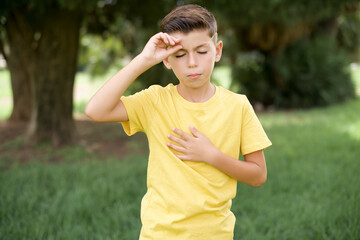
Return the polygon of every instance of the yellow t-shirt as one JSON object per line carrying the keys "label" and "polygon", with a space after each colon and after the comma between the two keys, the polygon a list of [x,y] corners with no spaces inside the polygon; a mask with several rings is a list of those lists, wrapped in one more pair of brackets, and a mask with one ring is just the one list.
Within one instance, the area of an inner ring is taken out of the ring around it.
{"label": "yellow t-shirt", "polygon": [[236,194],[237,181],[214,167],[205,163],[185,161],[178,159],[167,145],[168,141],[167,134],[173,134],[172,128],[178,128],[190,134],[189,126],[192,125],[211,140],[214,145],[223,152],[238,160],[240,152],[243,155],[266,148],[272,144],[267,137],[246,96],[234,93],[221,87],[217,87],[214,96],[204,103],[194,103],[186,101],[178,92],[176,86],[170,84],[165,87],[155,85],[131,96],[121,98],[128,113],[129,121],[121,123],[125,131],[129,136],[141,130],[146,133],[148,139],[150,152],[148,165],[147,182],[148,189],[141,203],[141,215],[142,227],[140,235],[141,240],[149,239],[160,240],[183,240],[187,239],[196,240],[232,240],[235,221],[235,217],[230,210],[232,201]]}

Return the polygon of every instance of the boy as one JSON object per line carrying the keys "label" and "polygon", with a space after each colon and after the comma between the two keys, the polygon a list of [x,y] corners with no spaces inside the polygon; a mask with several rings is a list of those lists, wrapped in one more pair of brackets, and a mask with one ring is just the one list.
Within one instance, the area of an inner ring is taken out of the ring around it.
{"label": "boy", "polygon": [[[261,186],[266,180],[266,165],[262,150],[271,145],[249,102],[244,95],[236,94],[211,84],[210,78],[214,65],[221,57],[223,43],[217,40],[217,27],[215,17],[204,8],[196,5],[184,5],[173,10],[161,22],[161,32],[151,37],[141,53],[115,75],[95,94],[86,107],[86,114],[93,120],[101,122],[121,121],[126,134],[131,135],[139,131],[145,132],[148,138],[150,152],[148,166],[147,185],[148,189],[141,203],[141,213],[142,227],[139,239],[176,240],[232,240],[235,218],[230,209],[232,200],[235,196],[237,180],[255,187]],[[127,87],[143,72],[161,61],[174,72],[179,81],[179,85],[154,86],[128,97],[122,96]],[[238,161],[240,152],[246,161]]]}

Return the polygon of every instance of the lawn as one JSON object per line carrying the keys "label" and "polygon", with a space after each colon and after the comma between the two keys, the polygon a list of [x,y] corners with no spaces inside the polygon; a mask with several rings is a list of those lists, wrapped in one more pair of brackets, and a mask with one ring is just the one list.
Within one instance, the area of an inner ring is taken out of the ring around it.
{"label": "lawn", "polygon": [[238,196],[234,203],[234,211],[238,217],[236,239],[360,239],[360,178],[359,174],[360,166],[359,158],[360,150],[360,100],[355,100],[347,103],[323,109],[316,109],[309,111],[281,112],[261,116],[261,120],[273,144],[266,153],[268,168],[268,181],[263,188],[255,189],[240,184],[238,190]]}
{"label": "lawn", "polygon": [[[4,132],[0,133],[0,139],[7,141],[0,146],[0,239],[118,239],[127,240],[137,239],[141,225],[139,216],[141,199],[146,190],[147,142],[141,137],[126,137],[118,124],[99,124],[91,125],[85,122],[78,122],[83,137],[78,144],[55,151],[44,144],[33,149],[23,148],[21,136],[7,140]],[[274,145],[265,151],[268,169],[268,182],[260,188],[253,188],[239,183],[237,196],[233,201],[232,209],[237,218],[234,240],[290,239],[343,239],[356,240],[360,239],[360,163],[358,159],[360,155],[360,98],[337,105],[304,111],[282,111],[260,114],[260,119]],[[88,99],[105,80],[90,81],[87,75],[77,74],[75,90],[75,114],[81,114]],[[0,120],[7,118],[11,111],[10,88],[8,72],[0,71]],[[360,68],[355,66],[353,70],[354,81],[359,93],[360,87]],[[229,74],[226,68],[218,68],[218,75]],[[229,85],[226,81],[219,84]]]}
{"label": "lawn", "polygon": [[[234,200],[232,209],[237,218],[234,240],[283,239],[343,239],[352,240],[360,239],[360,163],[357,158],[360,154],[360,99],[330,107],[305,111],[299,111],[268,113],[261,114],[260,119],[274,145],[265,151],[268,168],[268,182],[260,188],[253,188],[239,183],[237,196]],[[18,150],[22,138],[11,141],[0,149],[0,239],[117,239],[128,240],[137,239],[140,229],[139,209],[142,195],[146,192],[146,165],[147,153],[136,151],[125,155],[112,155],[90,151],[84,144],[80,144],[54,151],[46,146],[38,146],[36,150],[42,154],[29,156],[26,163],[20,163],[8,149]],[[110,134],[119,134],[111,137],[125,137],[119,126],[113,125],[113,132],[109,127],[101,139]],[[145,148],[136,141],[133,148]]]}

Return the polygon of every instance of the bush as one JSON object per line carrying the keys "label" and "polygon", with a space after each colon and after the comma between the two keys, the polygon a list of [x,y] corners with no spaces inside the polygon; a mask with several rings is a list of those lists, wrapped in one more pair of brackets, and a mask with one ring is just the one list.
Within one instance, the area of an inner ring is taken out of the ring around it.
{"label": "bush", "polygon": [[355,96],[355,89],[351,79],[348,57],[343,51],[337,48],[335,42],[329,38],[321,37],[300,41],[296,43],[280,55],[275,61],[274,66],[285,83],[285,86],[291,91],[283,91],[282,94],[283,101],[282,105],[289,107],[299,107],[322,106],[340,102],[348,98]]}
{"label": "bush", "polygon": [[[232,79],[233,79],[231,88],[234,89],[237,87],[241,93],[246,94],[251,102],[260,102],[265,105],[270,105],[274,103],[274,99],[277,95],[277,89],[272,87],[271,80],[267,73],[267,58],[259,52],[255,51],[248,53],[243,53],[237,58],[236,63],[232,68]],[[235,86],[238,82],[241,86]]]}
{"label": "bush", "polygon": [[355,89],[352,82],[349,67],[348,57],[342,50],[338,49],[335,42],[329,38],[321,37],[305,39],[296,42],[275,57],[264,56],[255,58],[245,64],[244,61],[239,61],[234,70],[234,77],[238,78],[242,85],[242,91],[254,102],[260,102],[266,105],[273,105],[277,107],[283,107],[287,108],[302,107],[323,106],[339,102],[351,97],[355,96]]}
{"label": "bush", "polygon": [[358,14],[356,14],[345,16],[341,16],[339,19],[338,32],[336,37],[338,42],[341,47],[348,51],[353,61],[359,61],[360,59],[360,54],[359,56],[360,50],[360,11],[358,11]]}

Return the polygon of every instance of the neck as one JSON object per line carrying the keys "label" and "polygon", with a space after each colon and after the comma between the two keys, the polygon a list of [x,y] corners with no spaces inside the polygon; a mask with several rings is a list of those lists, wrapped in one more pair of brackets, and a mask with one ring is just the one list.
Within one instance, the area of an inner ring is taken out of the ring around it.
{"label": "neck", "polygon": [[213,85],[210,82],[204,86],[197,88],[190,88],[185,86],[181,84],[177,85],[177,90],[180,95],[186,100],[190,102],[198,103],[205,102],[211,98],[215,93],[215,86]]}

